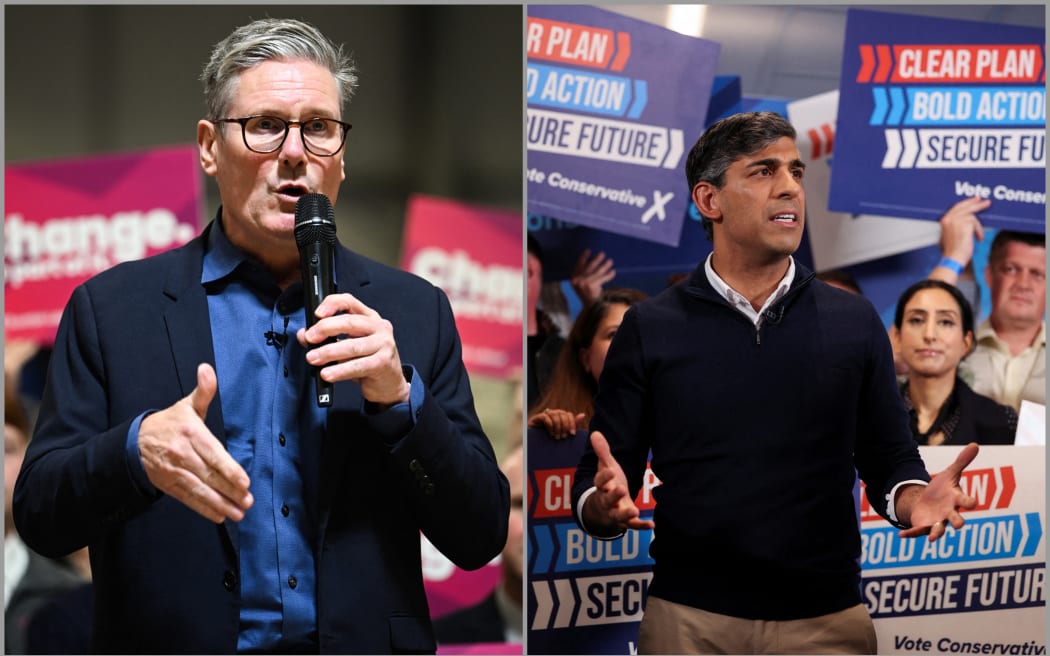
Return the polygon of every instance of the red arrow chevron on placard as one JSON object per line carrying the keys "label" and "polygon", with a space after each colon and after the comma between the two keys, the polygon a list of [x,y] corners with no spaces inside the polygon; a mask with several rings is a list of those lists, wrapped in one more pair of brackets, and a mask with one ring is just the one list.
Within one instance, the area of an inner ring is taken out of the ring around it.
{"label": "red arrow chevron on placard", "polygon": [[811,128],[806,132],[810,139],[812,148],[811,153],[811,160],[818,160],[821,155],[822,147],[821,138],[816,129]]}
{"label": "red arrow chevron on placard", "polygon": [[994,507],[999,508],[1005,508],[1009,507],[1011,500],[1016,488],[1016,483],[1013,468],[1012,466],[1002,466],[999,470],[1002,481],[1002,492]]}
{"label": "red arrow chevron on placard", "polygon": [[806,131],[812,143],[811,159],[815,161],[823,156],[829,156],[832,154],[834,138],[834,127],[829,123],[825,123],[820,126],[820,133],[816,128],[812,128]]}
{"label": "red arrow chevron on placard", "polygon": [[886,82],[891,71],[893,61],[891,51],[889,46],[885,44],[878,44],[876,48],[878,63],[878,68],[875,75],[874,82],[881,83]]}
{"label": "red arrow chevron on placard", "polygon": [[626,32],[621,32],[617,31],[617,52],[611,65],[610,69],[614,71],[622,71],[630,56],[631,52],[630,34]]}
{"label": "red arrow chevron on placard", "polygon": [[870,81],[873,72],[875,68],[875,54],[871,44],[860,44],[859,48],[861,59],[861,66],[856,79],[856,83],[866,83]]}
{"label": "red arrow chevron on placard", "polygon": [[826,153],[829,157],[832,154],[834,142],[834,126],[829,123],[825,123],[820,127],[827,142]]}

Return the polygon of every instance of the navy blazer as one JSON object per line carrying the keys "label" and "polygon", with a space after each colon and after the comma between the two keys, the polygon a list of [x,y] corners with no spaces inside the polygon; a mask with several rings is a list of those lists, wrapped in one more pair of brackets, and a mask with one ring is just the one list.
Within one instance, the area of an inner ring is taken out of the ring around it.
{"label": "navy blazer", "polygon": [[[15,524],[27,545],[45,555],[58,556],[89,544],[96,593],[93,650],[105,653],[234,653],[237,646],[240,597],[237,524],[210,522],[171,497],[146,495],[135,486],[126,463],[125,444],[130,422],[147,409],[164,409],[192,391],[199,362],[215,363],[206,295],[200,282],[203,254],[209,228],[187,245],[144,260],[121,264],[80,285],[73,293],[59,326],[37,428],[16,484],[14,507]],[[416,367],[427,393],[412,431],[391,448],[369,426],[362,412],[361,390],[355,382],[336,383],[325,436],[315,448],[321,471],[315,491],[318,633],[321,653],[390,653],[435,652],[435,644],[421,574],[420,531],[455,564],[468,570],[483,566],[501,551],[506,539],[510,492],[476,414],[451,309],[443,292],[420,278],[370,260],[339,246],[336,262],[339,290],[351,293],[392,323],[401,360]],[[210,405],[205,424],[224,442],[222,406],[217,398]]]}

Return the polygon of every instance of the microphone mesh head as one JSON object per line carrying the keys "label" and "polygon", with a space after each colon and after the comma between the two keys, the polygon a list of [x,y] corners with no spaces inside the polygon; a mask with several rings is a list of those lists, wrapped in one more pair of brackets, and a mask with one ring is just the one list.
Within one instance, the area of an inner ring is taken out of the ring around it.
{"label": "microphone mesh head", "polygon": [[296,204],[294,233],[297,245],[301,247],[305,244],[321,242],[332,244],[336,242],[336,226],[334,220],[334,210],[328,197],[319,193],[311,193],[300,197]]}

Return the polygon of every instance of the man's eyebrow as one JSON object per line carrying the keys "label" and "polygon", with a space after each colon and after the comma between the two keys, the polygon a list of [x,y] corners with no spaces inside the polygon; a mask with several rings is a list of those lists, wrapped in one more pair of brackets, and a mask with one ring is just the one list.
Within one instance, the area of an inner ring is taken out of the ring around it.
{"label": "man's eyebrow", "polygon": [[[747,164],[747,168],[760,167],[777,167],[782,164],[781,160],[774,158],[766,158],[752,161]],[[795,159],[788,162],[788,166],[793,169],[806,169],[806,163],[799,159]]]}

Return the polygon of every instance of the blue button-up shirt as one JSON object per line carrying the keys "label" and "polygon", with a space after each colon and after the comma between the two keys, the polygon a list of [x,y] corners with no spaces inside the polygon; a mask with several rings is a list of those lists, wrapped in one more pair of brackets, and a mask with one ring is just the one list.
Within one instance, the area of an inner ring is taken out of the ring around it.
{"label": "blue button-up shirt", "polygon": [[[326,410],[316,406],[313,390],[315,377],[294,334],[305,324],[302,286],[298,282],[281,291],[271,275],[228,241],[217,218],[209,234],[201,280],[207,295],[227,449],[249,475],[254,503],[238,526],[241,594],[238,652],[268,651],[275,652],[317,651],[316,570],[316,500],[320,450],[326,423]],[[425,397],[425,386],[413,366],[404,364],[403,371],[410,384],[410,400],[381,411],[366,402],[361,410],[372,428],[392,447],[412,429]],[[157,492],[145,473],[138,450],[138,434],[142,419],[155,409],[136,417],[128,431],[127,458],[133,480],[145,495]]]}
{"label": "blue button-up shirt", "polygon": [[216,358],[215,362],[228,451],[249,475],[254,503],[238,526],[240,551],[241,617],[238,651],[275,650],[293,651],[316,643],[316,582],[314,521],[305,501],[316,497],[314,491],[304,489],[304,481],[317,481],[319,445],[324,431],[326,414],[303,387],[314,380],[295,332],[305,323],[302,287],[297,283],[281,291],[270,273],[230,244],[218,223],[211,229],[201,280],[206,290]]}

